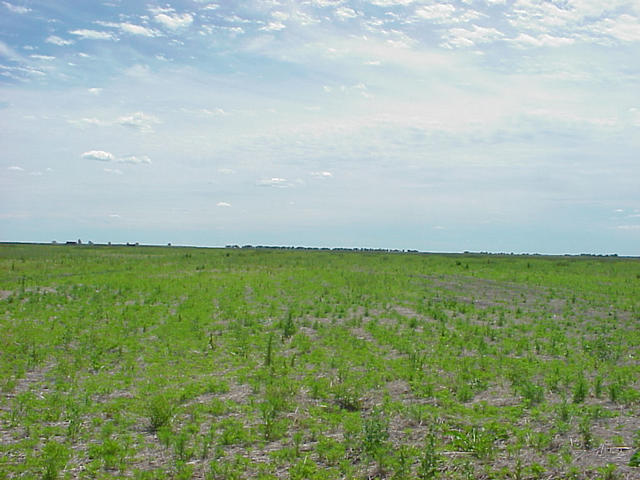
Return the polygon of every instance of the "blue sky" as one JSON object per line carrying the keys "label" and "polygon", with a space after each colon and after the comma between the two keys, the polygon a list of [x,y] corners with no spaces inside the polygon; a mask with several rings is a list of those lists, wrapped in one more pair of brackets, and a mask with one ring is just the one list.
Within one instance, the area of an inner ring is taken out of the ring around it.
{"label": "blue sky", "polygon": [[0,239],[6,241],[82,240],[206,245],[245,244],[405,248],[429,251],[479,251],[640,254],[640,2],[620,0],[456,0],[436,2],[426,0],[172,1],[0,1]]}

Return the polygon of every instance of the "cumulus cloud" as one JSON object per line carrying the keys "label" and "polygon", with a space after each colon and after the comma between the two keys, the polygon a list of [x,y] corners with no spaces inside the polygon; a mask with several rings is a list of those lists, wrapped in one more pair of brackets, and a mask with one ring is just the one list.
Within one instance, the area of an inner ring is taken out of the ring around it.
{"label": "cumulus cloud", "polygon": [[52,44],[59,46],[66,46],[71,45],[76,42],[72,40],[67,40],[55,35],[52,35],[47,37],[45,41]]}
{"label": "cumulus cloud", "polygon": [[141,131],[145,132],[149,132],[153,130],[152,125],[160,123],[157,117],[152,115],[148,115],[142,112],[136,112],[132,114],[120,117],[115,122],[124,127],[131,128]]}
{"label": "cumulus cloud", "polygon": [[107,32],[88,29],[80,29],[74,30],[69,32],[70,34],[78,36],[82,39],[95,40],[114,40],[115,38],[112,33]]}
{"label": "cumulus cloud", "polygon": [[24,169],[22,167],[18,166],[10,166],[9,165],[8,170],[13,171],[24,171]]}
{"label": "cumulus cloud", "polygon": [[231,204],[227,202],[221,201],[216,204],[217,207],[221,207],[226,208],[224,207],[229,207],[233,206]]}
{"label": "cumulus cloud", "polygon": [[33,10],[30,10],[32,9],[22,6],[14,5],[8,2],[4,1],[3,0],[3,5],[10,11],[14,13],[21,14],[25,14]]}
{"label": "cumulus cloud", "polygon": [[103,89],[102,88],[94,87],[93,87],[88,89],[88,92],[92,94],[93,95],[98,95],[102,93]]}
{"label": "cumulus cloud", "polygon": [[180,14],[171,12],[167,12],[165,13],[159,13],[154,16],[154,20],[170,30],[178,30],[182,29],[187,28],[193,23],[193,16],[189,13]]}
{"label": "cumulus cloud", "polygon": [[112,161],[116,158],[112,153],[100,150],[93,150],[85,152],[80,156],[86,160],[91,160],[108,162]]}

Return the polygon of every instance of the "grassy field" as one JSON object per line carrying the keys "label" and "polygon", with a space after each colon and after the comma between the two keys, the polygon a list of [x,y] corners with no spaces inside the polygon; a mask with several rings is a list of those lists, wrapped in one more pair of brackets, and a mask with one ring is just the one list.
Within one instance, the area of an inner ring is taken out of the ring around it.
{"label": "grassy field", "polygon": [[476,255],[427,255],[411,253],[137,247],[1,245],[0,250],[0,478],[273,479],[414,478],[435,479],[638,479],[640,475],[640,265],[638,259]]}

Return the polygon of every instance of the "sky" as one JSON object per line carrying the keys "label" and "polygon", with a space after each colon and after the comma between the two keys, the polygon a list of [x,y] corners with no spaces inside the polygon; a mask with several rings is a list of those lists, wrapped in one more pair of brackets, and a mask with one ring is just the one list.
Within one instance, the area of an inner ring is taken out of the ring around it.
{"label": "sky", "polygon": [[523,253],[640,255],[640,0],[365,0],[170,0],[166,2],[109,0],[0,0],[0,241],[82,241],[213,246],[232,244],[413,249],[438,252],[478,251]]}

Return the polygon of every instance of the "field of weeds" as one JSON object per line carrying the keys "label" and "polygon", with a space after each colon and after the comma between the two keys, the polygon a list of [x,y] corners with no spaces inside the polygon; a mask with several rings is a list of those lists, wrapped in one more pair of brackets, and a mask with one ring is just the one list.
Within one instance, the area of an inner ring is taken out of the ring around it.
{"label": "field of weeds", "polygon": [[0,478],[271,479],[640,479],[640,260],[623,258],[462,255],[307,250],[213,249],[141,247],[1,245],[0,250]]}

